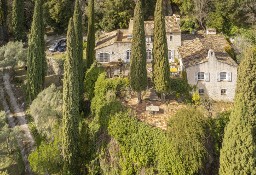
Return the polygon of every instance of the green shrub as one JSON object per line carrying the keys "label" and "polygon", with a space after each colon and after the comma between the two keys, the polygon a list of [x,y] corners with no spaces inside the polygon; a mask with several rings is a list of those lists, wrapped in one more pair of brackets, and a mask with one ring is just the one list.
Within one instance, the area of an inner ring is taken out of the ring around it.
{"label": "green shrub", "polygon": [[44,135],[48,137],[51,135],[51,132],[54,127],[59,124],[61,119],[62,113],[62,93],[60,89],[58,88],[53,84],[52,85],[44,90],[40,93],[39,93],[37,97],[32,103],[30,106],[30,113],[34,120],[36,127],[39,132],[40,135]]}
{"label": "green shrub", "polygon": [[31,167],[34,172],[41,174],[45,174],[45,172],[52,174],[56,174],[62,171],[63,160],[61,155],[61,141],[60,130],[59,132],[57,128],[55,131],[52,131],[52,138],[55,138],[48,141],[43,141],[40,146],[38,146],[36,150],[32,151],[28,158]]}
{"label": "green shrub", "polygon": [[170,81],[170,92],[171,94],[175,93],[177,97],[177,95],[178,93],[178,96],[184,98],[189,101],[191,101],[191,97],[190,92],[192,89],[192,87],[190,86],[185,78],[171,78]]}
{"label": "green shrub", "polygon": [[91,69],[87,70],[85,77],[84,88],[85,86],[85,93],[86,97],[91,101],[94,96],[94,92],[95,82],[96,82],[99,75],[100,74],[104,71],[103,70],[101,67],[98,67],[96,62],[94,62],[90,68]]}
{"label": "green shrub", "polygon": [[10,42],[5,45],[1,47],[0,48],[0,67],[4,67],[11,66],[11,67],[18,66],[24,66],[26,61],[27,53],[27,49],[23,48],[23,46],[22,42]]}
{"label": "green shrub", "polygon": [[181,158],[184,169],[186,174],[208,174],[209,172],[206,166],[211,167],[209,166],[213,163],[211,158],[213,157],[214,148],[209,145],[213,145],[213,141],[210,129],[210,120],[203,115],[203,113],[191,107],[178,111],[176,115],[169,120],[168,125],[168,135],[172,142],[174,151]]}

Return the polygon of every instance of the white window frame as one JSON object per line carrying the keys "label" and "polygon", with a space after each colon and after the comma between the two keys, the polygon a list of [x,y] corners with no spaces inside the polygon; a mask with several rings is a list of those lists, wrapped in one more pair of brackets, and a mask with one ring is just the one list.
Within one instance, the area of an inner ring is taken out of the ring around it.
{"label": "white window frame", "polygon": [[221,89],[221,95],[227,95],[227,89]]}
{"label": "white window frame", "polygon": [[130,49],[126,51],[126,60],[130,60],[131,58],[131,50]]}
{"label": "white window frame", "polygon": [[220,81],[228,80],[227,79],[227,72],[220,72]]}
{"label": "white window frame", "polygon": [[198,72],[197,75],[197,80],[205,80],[205,73],[203,72]]}
{"label": "white window frame", "polygon": [[175,50],[168,50],[168,58],[169,62],[174,62],[175,60]]}
{"label": "white window frame", "polygon": [[204,93],[205,93],[203,88],[199,88],[198,91],[199,95],[204,95]]}
{"label": "white window frame", "polygon": [[110,62],[110,53],[106,52],[101,52],[99,53],[98,54],[98,58],[99,62]]}
{"label": "white window frame", "polygon": [[148,49],[147,48],[146,55],[147,60],[152,60],[152,50]]}

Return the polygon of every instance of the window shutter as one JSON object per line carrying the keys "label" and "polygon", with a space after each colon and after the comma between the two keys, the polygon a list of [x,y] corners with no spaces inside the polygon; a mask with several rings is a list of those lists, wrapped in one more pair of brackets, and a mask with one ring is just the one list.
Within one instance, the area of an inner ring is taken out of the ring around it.
{"label": "window shutter", "polygon": [[198,73],[196,71],[195,76],[195,82],[199,81],[198,80]]}
{"label": "window shutter", "polygon": [[208,82],[210,81],[210,73],[206,73],[204,74],[205,78],[205,81]]}
{"label": "window shutter", "polygon": [[228,72],[227,75],[227,79],[230,83],[232,80],[232,72]]}
{"label": "window shutter", "polygon": [[217,73],[217,80],[219,83],[220,79],[220,73]]}

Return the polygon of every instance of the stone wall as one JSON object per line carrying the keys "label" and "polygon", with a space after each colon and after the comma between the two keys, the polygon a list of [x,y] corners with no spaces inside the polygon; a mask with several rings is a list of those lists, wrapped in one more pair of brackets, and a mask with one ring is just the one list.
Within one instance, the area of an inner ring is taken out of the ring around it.
{"label": "stone wall", "polygon": [[[237,78],[237,67],[229,65],[225,63],[219,62],[214,56],[207,59],[209,60],[203,63],[186,68],[188,83],[192,85],[196,85],[198,89],[203,87],[205,96],[206,96],[216,101],[221,101],[232,102],[234,99],[236,86]],[[220,81],[219,82],[218,77],[220,72],[226,72],[231,73],[231,81],[226,80]],[[197,73],[200,72],[204,72],[209,74],[209,81],[201,80],[197,80]],[[221,89],[226,89],[226,95],[221,95]]]}

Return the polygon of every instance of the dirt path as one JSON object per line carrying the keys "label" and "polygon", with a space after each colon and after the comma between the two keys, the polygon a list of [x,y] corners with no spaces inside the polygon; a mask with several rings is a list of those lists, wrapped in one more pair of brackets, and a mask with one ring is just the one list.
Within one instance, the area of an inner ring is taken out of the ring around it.
{"label": "dirt path", "polygon": [[4,73],[3,78],[3,84],[0,84],[0,98],[7,116],[9,124],[12,128],[16,128],[19,130],[19,134],[16,137],[18,144],[19,147],[21,151],[22,158],[24,162],[25,166],[25,172],[27,175],[31,175],[33,174],[30,167],[28,160],[28,156],[34,145],[34,140],[31,134],[26,121],[25,114],[24,110],[19,107],[16,97],[14,95],[11,83],[10,82],[10,77],[9,73]]}

